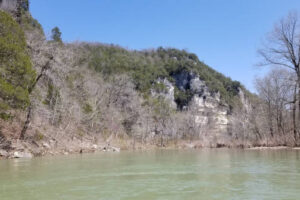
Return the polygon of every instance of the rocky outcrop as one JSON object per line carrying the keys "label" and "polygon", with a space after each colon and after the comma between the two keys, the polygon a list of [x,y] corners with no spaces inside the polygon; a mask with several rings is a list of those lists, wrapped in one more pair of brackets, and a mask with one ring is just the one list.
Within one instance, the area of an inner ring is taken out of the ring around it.
{"label": "rocky outcrop", "polygon": [[0,0],[0,9],[4,10],[5,11],[12,12],[16,10],[17,6],[17,0]]}
{"label": "rocky outcrop", "polygon": [[0,9],[1,9],[8,12],[14,12],[19,9],[24,9],[22,10],[28,11],[29,9],[29,1],[27,0],[0,0]]}
{"label": "rocky outcrop", "polygon": [[195,109],[197,112],[195,119],[196,123],[204,125],[208,125],[210,123],[215,129],[219,129],[221,131],[226,131],[227,127],[229,123],[228,114],[228,107],[225,106],[220,104],[220,100],[216,97],[208,96],[197,96],[195,95],[191,103],[190,107],[191,109]]}
{"label": "rocky outcrop", "polygon": [[152,97],[156,98],[158,97],[162,97],[169,103],[172,108],[176,108],[177,106],[175,102],[174,93],[175,88],[173,84],[165,78],[163,79],[159,79],[157,80],[157,84],[163,84],[165,89],[158,91],[154,89],[151,90]]}
{"label": "rocky outcrop", "polygon": [[[237,115],[232,115],[230,106],[225,103],[221,100],[221,96],[219,92],[210,92],[208,87],[206,83],[193,73],[184,71],[177,74],[173,75],[175,81],[175,85],[173,85],[169,82],[165,81],[159,81],[166,85],[167,90],[165,93],[165,98],[171,101],[173,106],[175,104],[173,94],[174,96],[174,88],[176,87],[180,90],[184,91],[189,90],[193,95],[190,101],[185,109],[192,113],[194,117],[195,123],[197,126],[198,132],[204,132],[209,135],[205,137],[212,137],[216,140],[220,140],[221,143],[228,139],[228,136],[232,134],[231,131],[234,125],[235,121],[239,120]],[[238,99],[239,97],[241,109],[243,109],[243,113],[249,115],[252,111],[252,107],[250,102],[247,98],[243,90],[240,88]],[[244,121],[249,119],[243,119]]]}
{"label": "rocky outcrop", "polygon": [[195,123],[200,127],[208,132],[209,131],[210,136],[217,138],[222,138],[227,135],[228,127],[230,123],[229,118],[229,106],[222,103],[220,97],[220,93],[211,93],[205,83],[205,82],[201,81],[199,77],[195,77],[190,81],[191,89],[194,94],[193,98],[189,105],[189,109],[194,112],[195,119]]}
{"label": "rocky outcrop", "polygon": [[191,85],[191,82],[194,78],[195,80],[196,75],[190,72],[186,71],[182,71],[182,72],[177,73],[172,76],[175,80],[175,83],[179,90],[185,90],[190,89]]}

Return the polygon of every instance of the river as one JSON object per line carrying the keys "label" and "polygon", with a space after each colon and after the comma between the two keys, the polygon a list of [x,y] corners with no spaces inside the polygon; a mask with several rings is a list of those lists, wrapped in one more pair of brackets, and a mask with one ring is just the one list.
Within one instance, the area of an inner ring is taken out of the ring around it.
{"label": "river", "polygon": [[225,200],[257,200],[262,199],[275,200],[284,199],[295,200],[300,199],[300,151],[294,150],[241,150],[219,149],[204,149],[200,150],[167,150],[136,152],[125,151],[120,153],[103,153],[46,157],[28,159],[0,160],[0,200],[130,200],[188,200],[199,199],[208,200],[212,199]]}

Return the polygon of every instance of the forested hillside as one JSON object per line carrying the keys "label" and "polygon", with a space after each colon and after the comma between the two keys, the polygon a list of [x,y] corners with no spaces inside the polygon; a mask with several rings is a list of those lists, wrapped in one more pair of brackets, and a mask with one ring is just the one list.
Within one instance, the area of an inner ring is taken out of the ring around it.
{"label": "forested hillside", "polygon": [[171,147],[245,147],[265,145],[285,145],[294,144],[290,136],[270,137],[264,116],[258,113],[264,113],[264,101],[249,92],[239,83],[223,75],[199,60],[195,54],[182,50],[161,47],[154,49],[140,51],[130,50],[114,45],[81,42],[73,43],[62,43],[59,27],[53,28],[51,39],[47,40],[39,23],[29,13],[28,1],[17,1],[8,8],[2,1],[0,15],[0,119],[0,148],[7,152],[18,151],[36,155],[41,155],[49,153],[78,152],[103,149],[109,149],[113,146],[124,148]]}

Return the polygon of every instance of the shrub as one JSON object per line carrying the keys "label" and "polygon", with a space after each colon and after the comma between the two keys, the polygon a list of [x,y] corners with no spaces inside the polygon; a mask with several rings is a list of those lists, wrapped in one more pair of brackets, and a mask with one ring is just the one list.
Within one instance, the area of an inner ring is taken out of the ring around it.
{"label": "shrub", "polygon": [[85,104],[83,107],[83,110],[85,114],[91,113],[93,110],[92,106],[90,104],[86,103]]}
{"label": "shrub", "polygon": [[178,106],[179,109],[181,109],[189,103],[193,96],[192,92],[189,90],[184,91],[180,90],[177,88],[175,88],[174,97],[175,101]]}
{"label": "shrub", "polygon": [[48,86],[47,95],[45,99],[42,103],[49,106],[52,109],[54,109],[54,107],[58,100],[60,100],[60,96],[59,89],[54,86],[50,80],[48,83]]}
{"label": "shrub", "polygon": [[43,140],[45,136],[43,135],[45,134],[43,134],[37,130],[36,131],[34,135],[34,139],[35,141],[39,141]]}
{"label": "shrub", "polygon": [[21,24],[22,28],[26,31],[31,31],[38,30],[40,34],[44,35],[44,31],[41,25],[37,20],[33,18],[29,12],[22,11],[21,20]]}
{"label": "shrub", "polygon": [[4,120],[5,121],[12,120],[13,118],[13,117],[10,113],[6,113],[2,112],[0,114],[0,118]]}

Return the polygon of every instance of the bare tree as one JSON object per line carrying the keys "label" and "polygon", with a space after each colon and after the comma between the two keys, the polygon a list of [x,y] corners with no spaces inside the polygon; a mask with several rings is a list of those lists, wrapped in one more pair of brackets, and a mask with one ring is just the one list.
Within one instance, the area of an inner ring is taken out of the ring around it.
{"label": "bare tree", "polygon": [[154,127],[154,131],[156,135],[160,137],[160,145],[161,147],[165,145],[164,142],[164,138],[168,136],[172,136],[174,131],[169,127],[173,126],[173,123],[172,114],[174,110],[173,109],[169,103],[164,97],[160,96],[157,98],[151,98],[148,103],[153,113]]}
{"label": "bare tree", "polygon": [[[284,67],[293,70],[297,78],[295,82],[297,83],[298,87],[298,107],[300,108],[300,64],[300,35],[299,18],[296,12],[290,12],[288,16],[280,20],[275,26],[273,30],[267,38],[266,43],[262,46],[264,47],[257,52],[262,56],[263,60],[259,65],[267,65]],[[298,113],[300,120],[300,110]]]}
{"label": "bare tree", "polygon": [[[265,77],[256,79],[256,88],[261,99],[264,101],[267,115],[265,116],[271,136],[274,137],[275,135],[285,137],[290,127],[289,123],[290,115],[291,117],[290,107],[295,108],[294,95],[294,91],[295,81],[294,74],[287,70],[280,68],[282,69],[274,69],[269,72]],[[296,130],[295,120],[293,120],[293,129]],[[294,138],[296,142],[297,137],[294,130]],[[293,113],[293,119],[295,119],[294,112]]]}
{"label": "bare tree", "polygon": [[267,109],[267,117],[268,125],[271,137],[274,137],[273,125],[273,121],[272,96],[271,92],[272,94],[271,81],[266,78],[262,79],[257,79],[256,82],[256,88],[261,98],[265,101]]}

